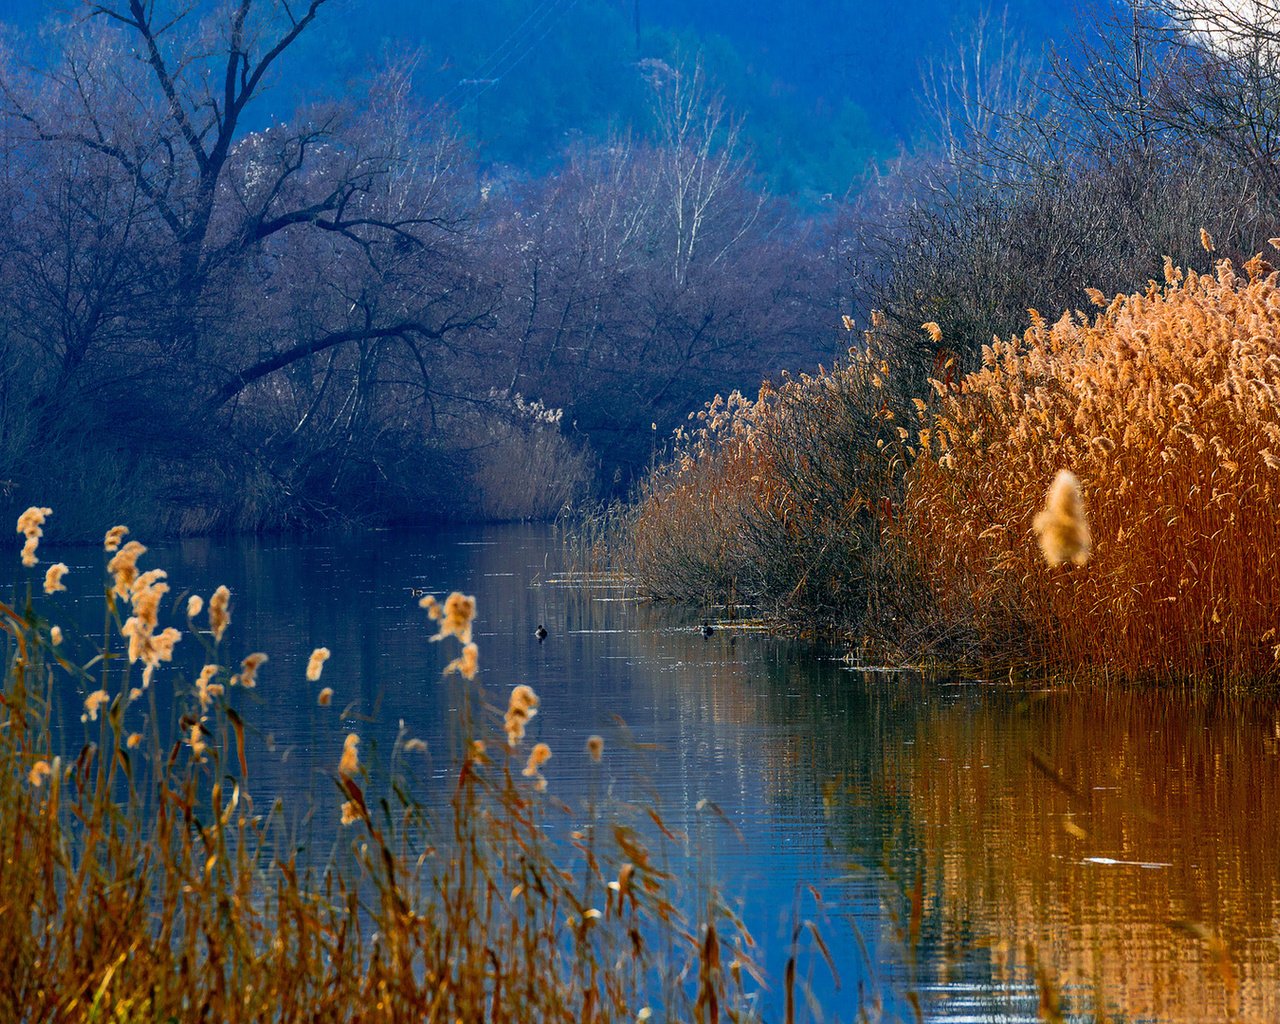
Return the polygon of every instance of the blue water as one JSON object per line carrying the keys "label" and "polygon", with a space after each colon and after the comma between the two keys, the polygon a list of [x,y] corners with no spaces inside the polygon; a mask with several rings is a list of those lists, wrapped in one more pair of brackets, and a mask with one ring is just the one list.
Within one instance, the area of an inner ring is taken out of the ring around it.
{"label": "blue water", "polygon": [[[1273,1004],[1260,994],[1276,973],[1277,837],[1239,820],[1280,793],[1265,739],[1280,730],[1268,708],[1182,709],[1167,695],[1156,702],[851,668],[834,649],[776,639],[708,612],[718,628],[704,638],[701,613],[649,605],[624,583],[572,573],[550,528],[510,526],[408,534],[377,532],[283,539],[199,540],[153,545],[142,566],[168,568],[176,605],[225,583],[233,593],[227,660],[260,650],[270,655],[254,692],[234,694],[250,727],[250,787],[260,807],[279,796],[297,821],[314,809],[310,827],[331,836],[339,800],[332,780],[348,730],[360,733],[362,759],[377,772],[401,730],[429,744],[415,771],[418,790],[443,807],[457,750],[462,684],[440,672],[458,648],[452,639],[438,645],[413,592],[475,594],[483,700],[478,729],[496,736],[510,687],[527,682],[542,699],[525,744],[549,743],[548,797],[569,810],[547,815],[553,834],[587,821],[587,803],[654,807],[677,838],[655,842],[679,878],[686,908],[697,908],[712,882],[749,927],[772,988],[760,997],[766,1019],[780,1018],[782,974],[797,923],[815,922],[837,962],[838,988],[807,930],[801,929],[801,977],[828,1020],[850,1020],[880,999],[889,1019],[915,1019],[908,993],[916,993],[926,1020],[1035,1020],[1038,1001],[1028,957],[1052,963],[1068,996],[1088,1004],[1090,970],[1110,987],[1111,1008],[1150,1020],[1226,1019],[1237,1009],[1267,1012]],[[69,562],[68,592],[51,600],[52,617],[101,631],[102,554],[90,549],[60,550],[47,538],[41,554]],[[1166,923],[1171,918],[1206,920],[1233,939],[1239,985],[1231,1006],[1203,950]],[[172,728],[175,683],[204,662],[198,638],[188,635],[156,679],[156,713]],[[63,677],[61,726],[70,741],[79,733],[79,685]],[[306,657],[318,645],[332,650],[320,685],[305,680]],[[1131,955],[1145,966],[1111,981],[1104,962]],[[594,766],[582,749],[591,733],[605,738],[604,765]],[[1060,773],[1055,780],[1027,759],[1032,747]],[[81,663],[95,653],[91,641],[66,646]],[[321,684],[336,691],[329,708],[315,702]],[[129,711],[145,727],[146,702]]]}

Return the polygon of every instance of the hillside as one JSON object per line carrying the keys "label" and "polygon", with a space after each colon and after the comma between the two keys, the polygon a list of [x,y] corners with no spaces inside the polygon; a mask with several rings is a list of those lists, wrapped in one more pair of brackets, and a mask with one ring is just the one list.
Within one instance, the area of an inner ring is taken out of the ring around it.
{"label": "hillside", "polygon": [[[424,4],[407,0],[331,0],[299,49],[306,54],[276,87],[277,110],[258,112],[263,120],[284,116],[300,96],[340,95],[347,83],[388,59],[416,60],[415,84],[423,99],[454,108],[487,164],[538,173],[574,142],[598,140],[630,128],[647,128],[645,68],[699,53],[732,110],[746,117],[745,132],[757,165],[773,192],[816,199],[845,193],[873,158],[893,154],[912,143],[919,131],[918,86],[923,62],[945,59],[951,40],[991,5],[978,0],[891,5],[843,0],[804,0],[749,9],[727,0],[497,0],[481,4],[450,0]],[[1006,8],[1010,25],[1033,54],[1070,32],[1077,16],[1063,7],[1019,0]],[[80,16],[75,3],[9,0],[2,19],[28,37],[46,16]]]}

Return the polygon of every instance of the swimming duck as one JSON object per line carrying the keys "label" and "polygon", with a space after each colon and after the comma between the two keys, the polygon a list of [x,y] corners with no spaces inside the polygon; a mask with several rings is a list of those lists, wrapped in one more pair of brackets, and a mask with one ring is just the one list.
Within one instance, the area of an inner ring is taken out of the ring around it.
{"label": "swimming duck", "polygon": [[542,624],[540,623],[534,631],[534,635],[538,642],[538,643],[542,643],[548,635],[548,632]]}
{"label": "swimming duck", "polygon": [[714,627],[705,620],[704,621],[701,627],[701,633],[704,638],[708,638],[712,636],[714,632]]}

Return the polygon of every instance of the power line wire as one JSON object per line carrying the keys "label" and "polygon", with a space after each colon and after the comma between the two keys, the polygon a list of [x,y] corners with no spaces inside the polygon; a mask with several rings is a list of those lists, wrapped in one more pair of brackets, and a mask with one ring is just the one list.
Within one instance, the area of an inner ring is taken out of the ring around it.
{"label": "power line wire", "polygon": [[477,79],[494,77],[491,71],[500,65],[523,40],[519,38],[526,30],[535,31],[550,13],[563,0],[541,0],[534,8],[476,68],[472,74],[460,80],[436,102],[440,105],[446,105],[467,85],[472,84]]}
{"label": "power line wire", "polygon": [[489,77],[489,83],[477,91],[474,98],[478,99],[493,88],[542,42],[556,26],[556,21],[571,10],[576,4],[578,0],[569,0],[568,4],[548,23],[544,31],[521,52],[507,62],[505,67],[495,68]]}

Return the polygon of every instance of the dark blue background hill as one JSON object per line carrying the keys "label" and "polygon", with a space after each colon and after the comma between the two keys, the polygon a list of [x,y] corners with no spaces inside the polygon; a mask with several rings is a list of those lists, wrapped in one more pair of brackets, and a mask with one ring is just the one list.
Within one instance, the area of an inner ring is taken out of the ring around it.
{"label": "dark blue background hill", "polygon": [[[761,172],[776,192],[814,198],[846,192],[872,159],[894,154],[915,140],[920,128],[917,100],[921,66],[926,59],[944,59],[952,40],[992,5],[981,0],[921,0],[912,4],[857,0],[545,0],[333,0],[286,68],[275,92],[286,109],[301,95],[334,94],[384,60],[417,56],[416,85],[425,100],[443,99],[460,113],[464,129],[478,141],[485,163],[536,173],[577,139],[596,139],[632,127],[644,130],[647,114],[641,59],[686,60],[698,53],[732,110],[746,116],[746,136]],[[1069,38],[1077,16],[1068,5],[1018,0],[1007,5],[1008,22],[1032,54]],[[8,0],[0,6],[0,19],[28,35],[48,16],[81,10],[66,0]],[[258,112],[264,120],[288,115],[285,109]]]}

